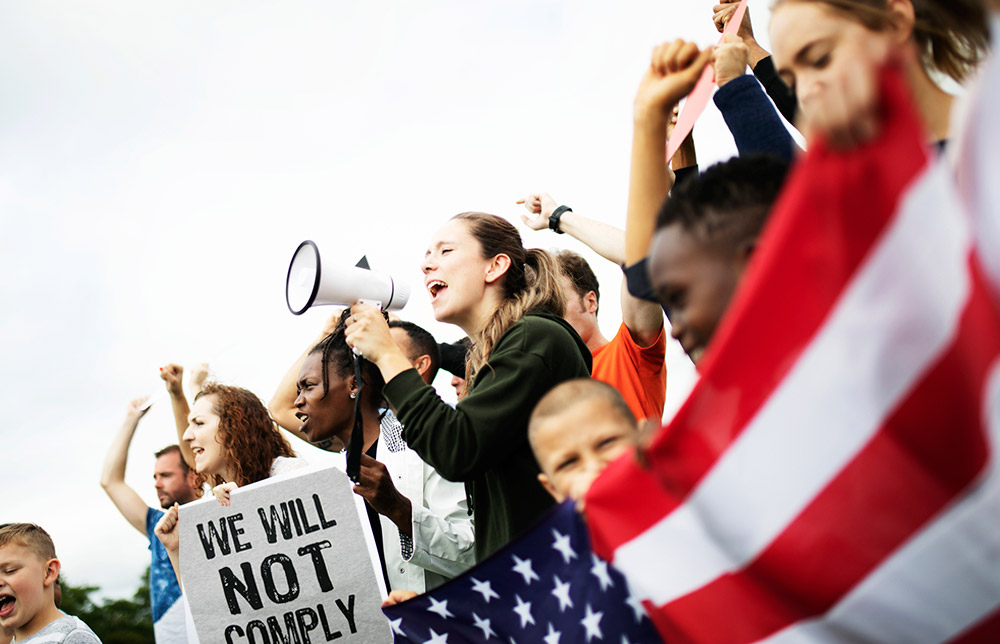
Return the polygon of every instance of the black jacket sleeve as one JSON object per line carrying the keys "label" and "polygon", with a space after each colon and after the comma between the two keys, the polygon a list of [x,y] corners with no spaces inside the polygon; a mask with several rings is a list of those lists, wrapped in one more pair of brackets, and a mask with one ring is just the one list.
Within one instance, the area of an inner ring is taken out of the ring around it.
{"label": "black jacket sleeve", "polygon": [[797,97],[777,74],[772,58],[769,56],[760,60],[754,68],[753,73],[761,83],[783,117],[790,123],[794,124],[797,108]]}

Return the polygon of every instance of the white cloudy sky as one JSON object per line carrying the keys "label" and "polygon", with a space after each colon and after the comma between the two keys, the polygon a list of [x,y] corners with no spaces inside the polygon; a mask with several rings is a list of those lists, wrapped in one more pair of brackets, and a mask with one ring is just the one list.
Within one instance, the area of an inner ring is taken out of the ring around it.
{"label": "white cloudy sky", "polygon": [[[144,539],[122,520],[98,484],[101,464],[130,397],[162,390],[158,366],[209,360],[219,378],[269,397],[283,372],[323,324],[322,310],[295,318],[284,307],[283,288],[288,259],[299,241],[310,237],[347,262],[366,252],[373,264],[409,280],[416,291],[403,315],[430,328],[441,340],[456,340],[459,330],[434,323],[420,283],[419,262],[431,230],[456,212],[475,209],[517,218],[515,199],[532,190],[546,190],[581,213],[623,226],[626,201],[632,97],[653,45],[682,35],[707,46],[718,38],[710,19],[713,0],[626,0],[614,2],[540,0],[387,2],[222,0],[168,2],[0,0],[0,402],[10,415],[2,425],[0,521],[34,521],[52,531],[70,583],[100,585],[108,595],[130,595],[148,561]],[[168,409],[161,403],[144,419],[133,443],[127,480],[153,505],[152,452],[175,439]],[[702,164],[729,157],[736,150],[713,106],[696,130]],[[692,383],[693,370],[674,345],[668,354],[668,408],[675,409]],[[601,328],[610,336],[618,326],[617,269],[591,257],[605,286]],[[563,236],[525,231],[526,245],[579,247]],[[760,36],[765,36],[766,2],[751,3]]]}

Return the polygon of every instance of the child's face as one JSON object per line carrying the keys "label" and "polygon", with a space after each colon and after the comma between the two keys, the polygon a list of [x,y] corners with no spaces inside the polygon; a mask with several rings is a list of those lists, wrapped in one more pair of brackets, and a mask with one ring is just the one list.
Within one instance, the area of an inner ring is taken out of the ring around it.
{"label": "child's face", "polygon": [[611,403],[601,397],[573,404],[564,411],[540,420],[533,430],[532,446],[542,472],[538,479],[559,503],[567,498],[577,501],[582,499],[593,482],[609,463],[636,445],[637,429],[611,407]]}
{"label": "child's face", "polygon": [[654,238],[650,260],[651,283],[664,307],[669,311],[672,335],[696,364],[703,354],[728,306],[745,266],[745,255],[734,252],[728,256],[723,251],[714,249],[693,236],[677,222],[660,230]]}
{"label": "child's face", "polygon": [[58,576],[59,564],[58,560],[44,560],[30,549],[15,543],[0,547],[0,626],[13,629],[25,629],[46,607],[46,588],[50,587]]}
{"label": "child's face", "polygon": [[192,407],[189,416],[189,425],[182,438],[188,442],[194,454],[196,471],[201,474],[226,476],[227,466],[224,452],[218,436],[220,418],[214,409],[215,395],[207,395],[198,399]]}

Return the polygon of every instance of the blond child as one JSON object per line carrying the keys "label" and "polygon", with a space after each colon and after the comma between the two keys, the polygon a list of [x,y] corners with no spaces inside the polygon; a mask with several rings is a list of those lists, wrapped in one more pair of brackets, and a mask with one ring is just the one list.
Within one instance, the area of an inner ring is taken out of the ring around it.
{"label": "blond child", "polygon": [[13,630],[15,642],[31,642],[35,644],[100,644],[100,640],[81,619],[62,613],[55,604],[55,591],[60,567],[51,538],[41,527],[28,523],[10,523],[0,525],[0,627]]}
{"label": "blond child", "polygon": [[638,438],[637,422],[629,407],[619,392],[606,383],[585,378],[565,382],[555,387],[540,400],[530,417],[528,430],[529,442],[541,470],[538,479],[548,492],[559,502],[568,498],[577,502],[581,501],[592,483],[610,462],[636,446]]}

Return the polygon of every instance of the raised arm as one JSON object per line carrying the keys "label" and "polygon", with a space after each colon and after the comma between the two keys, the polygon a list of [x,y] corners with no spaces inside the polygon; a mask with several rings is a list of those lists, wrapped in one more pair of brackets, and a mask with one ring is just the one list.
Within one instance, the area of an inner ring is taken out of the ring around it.
{"label": "raised arm", "polygon": [[101,486],[124,517],[142,534],[146,534],[146,518],[149,507],[134,490],[126,484],[124,479],[126,470],[128,450],[139,421],[149,408],[145,405],[146,397],[129,402],[125,419],[110,447],[104,462],[101,477]]}
{"label": "raised arm", "polygon": [[190,469],[195,470],[194,455],[188,443],[182,439],[188,425],[188,419],[190,408],[187,399],[184,394],[182,386],[183,367],[172,363],[160,368],[160,375],[164,382],[171,401],[179,445],[182,457]]}
{"label": "raised arm", "polygon": [[[748,6],[736,35],[741,39],[748,49],[748,63],[754,74],[761,83],[779,111],[789,123],[793,123],[796,115],[797,107],[797,98],[776,72],[769,52],[759,45],[755,39]],[[723,31],[736,10],[739,0],[721,0],[721,4],[713,6],[713,20],[718,30]]]}
{"label": "raised arm", "polygon": [[[571,210],[566,210],[560,216],[557,232],[566,233],[585,244],[604,258],[620,266],[624,261],[625,231],[616,227],[576,213]],[[548,193],[533,193],[517,201],[530,212],[531,216],[521,215],[522,221],[530,228],[537,231],[549,228],[549,218],[559,205],[552,198]]]}
{"label": "raised arm", "polygon": [[183,584],[179,559],[179,507],[177,502],[165,512],[155,527],[154,532],[165,548],[179,586],[183,593]]}
{"label": "raised arm", "polygon": [[716,48],[713,61],[716,81],[719,88],[713,98],[732,134],[740,155],[771,154],[790,162],[794,159],[797,147],[772,104],[765,95],[755,77],[745,73],[748,59],[748,47],[737,35],[727,34],[720,45]]}
{"label": "raised arm", "polygon": [[[621,267],[625,264],[625,231],[610,225],[570,211],[564,211],[559,222],[559,231],[564,232],[581,241],[603,257]],[[623,278],[620,293],[623,322],[637,344],[643,347],[649,346],[657,339],[663,326],[663,315],[660,305],[631,296]],[[522,215],[522,220],[530,229],[539,230],[549,227],[549,218],[558,206],[548,193],[532,193],[517,203],[523,203],[533,216]]]}
{"label": "raised arm", "polygon": [[307,436],[299,430],[301,423],[297,417],[294,402],[297,397],[297,382],[302,365],[313,347],[333,331],[340,319],[340,308],[327,321],[320,335],[314,339],[292,365],[282,378],[268,405],[269,411],[273,420],[282,428],[303,440],[308,442]]}
{"label": "raised arm", "polygon": [[210,371],[208,363],[203,362],[196,365],[192,369],[190,373],[187,385],[189,398],[193,399],[202,389],[205,382],[208,378]]}
{"label": "raised arm", "polygon": [[671,174],[665,163],[665,151],[668,123],[677,102],[692,90],[705,66],[711,61],[712,49],[699,51],[696,45],[679,40],[661,45],[654,50],[651,62],[644,75],[635,99],[633,116],[634,122],[629,191],[626,222],[625,265],[630,266],[646,257],[655,228],[655,218],[671,187]]}

